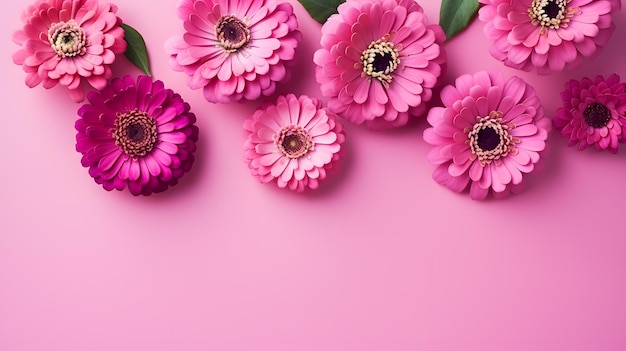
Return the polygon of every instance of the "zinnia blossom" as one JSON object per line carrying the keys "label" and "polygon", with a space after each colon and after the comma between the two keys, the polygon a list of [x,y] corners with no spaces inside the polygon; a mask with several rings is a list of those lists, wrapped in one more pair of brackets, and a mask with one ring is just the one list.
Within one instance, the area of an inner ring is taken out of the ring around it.
{"label": "zinnia blossom", "polygon": [[320,83],[323,95],[330,98],[328,105],[329,109],[354,123],[360,124],[365,122],[373,128],[397,127],[406,125],[411,115],[420,116],[426,111],[425,103],[432,99],[432,89],[437,83],[439,77],[444,73],[446,57],[442,46],[445,36],[441,28],[435,24],[429,25],[421,7],[413,0],[391,0],[373,1],[349,0],[338,6],[338,13],[331,16],[322,27],[321,49],[317,50],[314,56],[316,66],[316,79]]}
{"label": "zinnia blossom", "polygon": [[89,168],[89,174],[108,191],[115,189],[120,190],[127,188],[134,195],[149,195],[154,192],[160,192],[177,183],[179,178],[190,169],[194,161],[194,153],[198,136],[198,129],[194,124],[196,119],[189,106],[180,96],[169,89],[165,89],[162,81],[152,81],[149,77],[139,76],[136,83],[129,75],[122,79],[116,78],[101,92],[90,92],[87,96],[89,102],[81,107],[78,112],[81,118],[77,120],[75,127],[78,131],[76,149],[83,154],[82,165]]}
{"label": "zinnia blossom", "polygon": [[557,114],[553,121],[554,126],[559,130],[561,135],[569,139],[569,146],[578,145],[579,151],[593,145],[597,150],[607,150],[613,153],[617,153],[619,141],[623,141],[624,135],[624,123],[626,123],[626,84],[622,83],[618,75],[614,74],[605,80],[603,76],[597,76],[595,80],[585,77],[581,81],[571,80],[565,84],[565,89],[561,94],[563,106],[558,109]]}
{"label": "zinnia blossom", "polygon": [[494,41],[490,49],[491,55],[508,66],[518,69],[529,71],[535,68],[539,74],[546,74],[566,68],[570,69],[576,66],[585,58],[594,57],[606,45],[614,30],[615,26],[610,13],[621,8],[620,0],[481,0],[484,5],[479,11],[479,19],[487,24],[484,29],[487,38]]}
{"label": "zinnia blossom", "polygon": [[432,175],[436,181],[454,191],[461,192],[469,188],[471,199],[485,199],[490,193],[499,198],[520,190],[524,175],[533,171],[545,148],[550,125],[534,89],[520,78],[515,77],[505,80],[501,72],[479,72],[473,75],[463,75],[456,79],[455,86],[447,86],[442,90],[441,97],[444,107],[435,107],[430,110],[427,119],[432,126],[424,131],[424,141],[434,146],[428,155],[428,161],[438,166]]}
{"label": "zinnia blossom", "polygon": [[244,146],[244,157],[252,173],[263,183],[276,182],[279,187],[301,192],[308,188],[313,189],[317,188],[320,181],[326,178],[328,171],[336,166],[340,158],[341,145],[345,139],[341,124],[336,122],[335,115],[322,107],[321,102],[313,97],[289,95],[278,97],[275,105],[267,104],[255,112],[244,124],[246,139]]}
{"label": "zinnia blossom", "polygon": [[25,27],[13,34],[13,41],[22,47],[13,56],[14,63],[21,65],[27,74],[26,83],[31,88],[41,84],[48,89],[60,84],[68,88],[71,98],[78,102],[84,100],[83,81],[87,82],[94,88],[99,90],[104,88],[112,74],[110,66],[115,60],[117,55],[124,52],[127,44],[124,39],[124,31],[120,25],[122,20],[116,16],[117,7],[105,1],[89,0],[37,0],[34,4],[28,7],[21,16]]}
{"label": "zinnia blossom", "polygon": [[255,100],[262,96],[268,96],[274,93],[277,83],[286,80],[288,76],[287,66],[293,61],[296,49],[302,37],[301,33],[297,30],[298,24],[291,5],[271,0],[181,0],[177,9],[178,16],[184,23],[185,33],[167,41],[165,47],[171,58],[170,62],[173,69],[188,74],[187,85],[193,89],[203,88],[205,98],[210,102],[226,103],[232,101]]}

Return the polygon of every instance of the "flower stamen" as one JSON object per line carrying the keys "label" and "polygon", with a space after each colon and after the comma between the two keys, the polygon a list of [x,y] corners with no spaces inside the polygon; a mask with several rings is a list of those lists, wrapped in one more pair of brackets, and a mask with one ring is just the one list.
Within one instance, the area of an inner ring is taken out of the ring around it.
{"label": "flower stamen", "polygon": [[245,23],[233,15],[228,15],[220,18],[215,29],[217,38],[219,42],[218,46],[223,48],[228,53],[232,53],[237,51],[246,45],[250,42],[250,31],[247,23]]}
{"label": "flower stamen", "polygon": [[63,58],[70,57],[81,56],[86,53],[86,35],[83,29],[72,19],[67,22],[60,22],[52,24],[48,31],[48,39],[52,48],[58,56]]}
{"label": "flower stamen", "polygon": [[276,147],[287,157],[291,159],[296,159],[302,157],[310,151],[314,149],[314,143],[309,133],[303,128],[299,126],[290,125],[282,128],[274,140]]}
{"label": "flower stamen", "polygon": [[125,113],[117,113],[117,118],[114,123],[114,127],[112,134],[115,140],[115,144],[122,148],[123,152],[132,158],[136,158],[140,156],[144,156],[153,149],[157,141],[157,128],[155,120],[144,112],[140,112],[137,108]]}
{"label": "flower stamen", "polygon": [[489,116],[483,117],[478,116],[472,129],[467,128],[463,131],[469,136],[466,142],[470,147],[472,154],[471,160],[478,159],[481,165],[484,166],[493,162],[498,162],[509,154],[516,154],[517,150],[514,144],[519,143],[519,139],[514,137],[509,134],[509,130],[511,130],[513,126],[503,124],[503,113],[499,111],[491,111]]}
{"label": "flower stamen", "polygon": [[363,67],[363,76],[369,76],[372,78],[376,78],[384,84],[389,84],[392,80],[392,74],[398,67],[400,63],[399,52],[393,42],[389,42],[389,35],[386,35],[380,39],[371,42],[366,50],[364,50],[361,56]]}
{"label": "flower stamen", "polygon": [[585,109],[583,114],[584,118],[588,125],[594,128],[601,128],[606,126],[611,119],[611,111],[602,103],[595,102],[588,105]]}
{"label": "flower stamen", "polygon": [[527,11],[533,25],[539,25],[542,27],[540,32],[542,35],[546,33],[546,28],[552,29],[567,28],[571,18],[580,11],[580,7],[569,7],[568,4],[573,0],[533,0],[531,6]]}

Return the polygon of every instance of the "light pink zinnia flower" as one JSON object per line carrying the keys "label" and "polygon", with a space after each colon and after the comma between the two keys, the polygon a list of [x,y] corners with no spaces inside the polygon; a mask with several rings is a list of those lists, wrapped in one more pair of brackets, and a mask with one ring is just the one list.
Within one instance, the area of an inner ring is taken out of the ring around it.
{"label": "light pink zinnia flower", "polygon": [[60,84],[67,87],[73,100],[79,102],[84,99],[83,82],[83,78],[93,87],[99,90],[104,88],[112,74],[109,66],[115,61],[116,55],[126,51],[126,42],[124,38],[124,30],[120,27],[121,19],[116,16],[117,7],[105,1],[89,0],[38,0],[23,12],[22,19],[25,24],[23,29],[14,33],[13,40],[22,48],[13,55],[14,63],[21,65],[27,74],[26,83],[31,88],[41,83],[46,90]]}
{"label": "light pink zinnia flower", "polygon": [[148,195],[166,190],[170,186],[177,184],[180,177],[192,167],[198,134],[198,129],[194,124],[196,120],[195,115],[190,112],[190,106],[182,100],[181,96],[166,88],[161,81],[152,81],[148,76],[139,76],[136,83],[129,75],[122,79],[116,78],[100,92],[90,92],[87,97],[90,102],[82,106],[78,112],[81,118],[76,121],[76,150],[83,154],[82,165],[89,168],[89,174],[108,191],[128,189],[134,195]]}
{"label": "light pink zinnia flower", "polygon": [[315,189],[320,181],[326,178],[328,171],[336,166],[340,158],[341,145],[345,139],[341,124],[337,123],[334,115],[326,110],[317,99],[306,96],[297,97],[292,94],[278,97],[275,105],[266,104],[245,121],[244,126],[246,140],[244,146],[244,157],[252,173],[263,183],[275,182],[281,187],[301,192],[308,188]]}
{"label": "light pink zinnia flower", "polygon": [[223,102],[258,99],[261,95],[268,96],[274,93],[277,83],[286,80],[288,76],[287,66],[294,58],[296,49],[302,37],[297,29],[298,25],[292,6],[288,3],[279,3],[274,0],[181,0],[177,9],[178,17],[182,20],[186,32],[167,41],[165,47],[171,58],[170,62],[173,69],[188,74],[187,84],[193,89],[203,88],[205,98],[210,102]]}
{"label": "light pink zinnia flower", "polygon": [[424,140],[434,146],[428,155],[428,160],[438,166],[433,174],[433,178],[439,183],[456,192],[464,191],[469,186],[471,199],[485,199],[490,192],[496,197],[504,197],[510,193],[519,191],[523,180],[523,174],[532,172],[546,146],[546,141],[550,125],[549,119],[545,118],[543,109],[534,89],[520,78],[516,77],[505,80],[501,72],[479,72],[473,75],[463,75],[456,79],[455,86],[447,86],[442,90],[441,97],[445,107],[436,107],[430,110],[427,120],[433,126],[424,131]]}
{"label": "light pink zinnia flower", "polygon": [[618,149],[618,141],[624,141],[624,123],[626,123],[626,84],[622,83],[618,75],[614,74],[605,80],[603,76],[597,76],[595,80],[585,77],[581,81],[571,80],[565,84],[565,89],[561,94],[563,106],[558,109],[557,114],[553,121],[554,126],[559,130],[562,136],[569,139],[569,146],[578,145],[579,151],[593,145],[597,150],[607,150],[615,154]]}
{"label": "light pink zinnia flower", "polygon": [[484,29],[487,38],[494,41],[490,49],[491,55],[508,66],[518,69],[530,71],[534,66],[541,75],[566,68],[571,69],[580,63],[583,57],[593,57],[606,45],[615,28],[610,12],[621,9],[620,0],[480,0],[485,6],[479,10],[479,19],[487,24]]}
{"label": "light pink zinnia flower", "polygon": [[365,122],[373,128],[396,127],[406,125],[410,115],[421,115],[426,111],[425,103],[432,98],[432,90],[445,68],[445,53],[442,46],[445,36],[439,25],[429,25],[421,7],[413,0],[389,0],[373,1],[349,0],[338,7],[338,14],[332,15],[322,27],[321,48],[314,54],[314,61],[317,65],[316,78],[320,84],[323,95],[330,98],[328,109],[358,124]]}

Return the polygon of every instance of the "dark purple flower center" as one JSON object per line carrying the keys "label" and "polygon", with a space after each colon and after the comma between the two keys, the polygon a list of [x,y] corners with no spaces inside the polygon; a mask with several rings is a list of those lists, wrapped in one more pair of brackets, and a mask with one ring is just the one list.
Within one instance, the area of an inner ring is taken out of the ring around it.
{"label": "dark purple flower center", "polygon": [[556,29],[563,27],[567,27],[570,20],[574,15],[580,11],[580,8],[575,6],[569,8],[568,5],[572,0],[533,0],[530,8],[527,9],[532,24],[542,26],[541,34],[545,34],[545,28]]}
{"label": "dark purple flower center", "polygon": [[137,123],[136,124],[132,124],[128,126],[127,132],[127,136],[130,141],[134,142],[138,142],[142,141],[145,137],[145,126],[141,124]]}
{"label": "dark purple flower center", "polygon": [[555,19],[563,9],[553,0],[551,1],[550,1],[542,8],[547,16],[552,19]]}
{"label": "dark purple flower center", "polygon": [[478,159],[481,165],[484,166],[494,161],[498,161],[511,153],[516,153],[515,143],[519,141],[512,137],[509,133],[510,126],[503,123],[503,113],[499,111],[492,111],[489,116],[476,118],[476,122],[471,129],[467,127],[464,131],[468,137],[467,142],[473,155],[472,160]]}
{"label": "dark purple flower center", "polygon": [[250,31],[247,24],[243,22],[236,17],[231,15],[221,17],[216,26],[216,35],[220,45],[228,52],[235,52],[250,42]]}
{"label": "dark purple flower center", "polygon": [[601,128],[606,126],[611,119],[611,113],[609,109],[603,104],[595,102],[588,105],[583,113],[585,121],[587,122],[587,124],[594,128]]}
{"label": "dark purple flower center", "polygon": [[114,123],[114,128],[112,134],[116,144],[128,155],[134,158],[144,156],[152,150],[157,140],[157,128],[155,120],[144,112],[135,109],[126,113],[118,113],[117,118]]}
{"label": "dark purple flower center", "polygon": [[299,152],[303,149],[305,144],[303,138],[302,138],[296,134],[286,135],[281,144],[287,153],[292,154]]}
{"label": "dark purple flower center", "polygon": [[86,35],[83,29],[72,19],[67,22],[63,22],[53,23],[48,30],[48,40],[52,48],[58,56],[63,58],[68,57],[81,56],[86,53]]}
{"label": "dark purple flower center", "polygon": [[483,129],[479,130],[477,134],[477,143],[479,148],[485,151],[491,151],[497,148],[500,143],[502,142],[500,134],[492,127],[488,126]]}
{"label": "dark purple flower center", "polygon": [[391,83],[393,77],[391,75],[398,67],[400,63],[399,52],[394,43],[389,41],[389,35],[387,35],[376,41],[371,42],[367,49],[362,52],[361,58],[363,66],[363,76],[369,76],[377,79],[385,84]]}
{"label": "dark purple flower center", "polygon": [[382,52],[384,53],[379,53],[375,55],[372,64],[374,71],[380,72],[384,72],[387,68],[389,68],[392,62],[393,62],[393,58],[391,54],[386,52]]}
{"label": "dark purple flower center", "polygon": [[282,128],[275,140],[275,143],[279,150],[287,157],[293,159],[300,158],[314,148],[314,143],[308,132],[300,126],[288,126]]}

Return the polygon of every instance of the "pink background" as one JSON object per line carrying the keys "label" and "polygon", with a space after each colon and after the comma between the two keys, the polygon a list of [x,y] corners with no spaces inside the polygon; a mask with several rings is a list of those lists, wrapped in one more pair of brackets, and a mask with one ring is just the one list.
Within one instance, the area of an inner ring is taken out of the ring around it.
{"label": "pink background", "polygon": [[[163,48],[164,40],[183,29],[175,14],[175,1],[117,0],[120,17],[145,35],[155,77],[183,95],[197,115],[201,135],[196,165],[178,186],[156,196],[136,198],[125,192],[106,192],[90,178],[75,149],[74,123],[78,106],[61,90],[27,89],[21,68],[12,64],[10,56],[17,48],[10,40],[11,33],[21,27],[19,15],[28,2],[6,1],[0,11],[2,88],[0,200],[0,351],[177,350],[270,350],[274,351],[343,350],[471,350],[626,350],[626,234],[624,230],[626,183],[626,147],[616,155],[566,148],[566,141],[553,132],[550,137],[551,152],[543,173],[530,178],[528,191],[503,201],[476,202],[439,186],[430,178],[433,167],[425,160],[429,148],[422,139],[424,120],[398,131],[374,132],[348,124],[347,160],[341,172],[314,193],[297,194],[255,181],[242,160],[242,122],[259,104],[212,105],[203,100],[201,92],[187,89],[183,74],[170,70]],[[446,83],[458,75],[484,69],[504,69],[507,76],[518,74],[535,85],[550,117],[560,103],[559,94],[566,79],[615,72],[626,78],[626,13],[618,13],[616,34],[601,56],[577,70],[544,77],[508,70],[489,56],[482,23],[475,21],[466,32],[447,44],[450,60]],[[299,50],[298,78],[281,91],[321,96],[314,79],[312,56],[319,43],[320,25],[309,18],[301,6],[292,0],[305,38]],[[424,9],[433,22],[438,18],[440,0],[423,0]],[[139,73],[123,59],[114,67],[118,75]]]}

